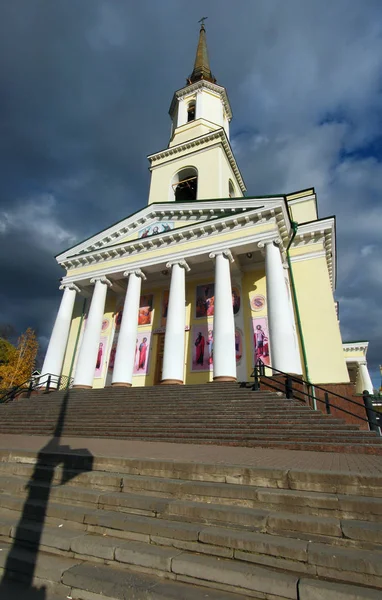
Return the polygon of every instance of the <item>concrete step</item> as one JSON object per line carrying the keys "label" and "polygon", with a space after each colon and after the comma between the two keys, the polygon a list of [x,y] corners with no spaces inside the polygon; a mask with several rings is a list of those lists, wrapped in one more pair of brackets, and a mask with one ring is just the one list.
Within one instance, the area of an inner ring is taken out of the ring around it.
{"label": "concrete step", "polygon": [[[128,475],[119,475],[113,478],[107,473],[99,473],[88,479],[89,487],[82,487],[76,479],[72,479],[72,484],[53,486],[50,490],[50,498],[59,502],[72,503],[105,507],[118,506],[120,510],[136,510],[143,514],[151,514],[162,513],[168,503],[175,499],[181,499],[201,502],[257,508],[265,508],[270,511],[282,511],[319,516],[352,519],[359,521],[382,521],[382,504],[379,498],[366,498],[362,496],[286,490],[224,483],[192,482],[174,479]],[[34,487],[34,497],[45,496],[46,482],[35,478],[27,487],[27,474],[32,475],[32,466],[28,471],[24,470],[24,475],[0,474],[0,492],[25,497],[30,486]],[[110,494],[101,488],[110,489]],[[122,478],[122,489],[120,484]]]}
{"label": "concrete step", "polygon": [[[36,478],[51,479],[51,471],[54,467],[54,482],[66,481],[71,484],[117,490],[124,486],[124,478],[133,476],[154,477],[159,481],[165,478],[188,482],[192,481],[214,483],[223,483],[284,490],[345,494],[376,498],[382,498],[382,475],[376,472],[344,472],[279,468],[200,462],[196,463],[179,460],[140,459],[124,457],[91,456],[85,451],[62,451],[58,453],[53,450],[42,452],[12,449],[0,449],[0,471],[12,474]],[[38,468],[35,464],[38,459]]]}
{"label": "concrete step", "polygon": [[[168,524],[174,528],[160,531],[168,535],[157,535],[160,524],[154,523],[151,529],[146,529],[146,535],[134,540],[134,536],[123,536],[119,530],[108,531],[105,537],[105,530],[85,532],[78,529],[73,529],[64,521],[59,526],[57,518],[54,524],[42,526],[26,521],[20,526],[10,525],[10,538],[16,541],[17,558],[12,570],[27,574],[31,560],[28,556],[28,549],[40,548],[39,559],[42,564],[41,553],[58,554],[65,558],[60,566],[55,556],[49,561],[53,581],[61,582],[60,575],[74,564],[65,561],[100,560],[115,563],[122,563],[134,568],[144,568],[153,573],[185,575],[217,584],[224,583],[234,588],[239,587],[258,592],[271,593],[270,589],[253,588],[249,582],[238,584],[223,577],[218,566],[233,573],[254,573],[268,580],[274,580],[277,572],[284,571],[282,579],[284,584],[294,578],[299,579],[298,574],[314,576],[321,570],[324,578],[329,567],[330,577],[340,582],[346,582],[351,571],[354,582],[382,589],[382,552],[329,546],[325,544],[284,538],[280,536],[212,527],[192,529],[184,524],[175,528],[176,523]],[[49,580],[41,565],[35,576]],[[213,571],[205,570],[208,565],[216,565]],[[72,585],[65,577],[61,580],[66,585]],[[107,515],[103,515],[104,523]]]}

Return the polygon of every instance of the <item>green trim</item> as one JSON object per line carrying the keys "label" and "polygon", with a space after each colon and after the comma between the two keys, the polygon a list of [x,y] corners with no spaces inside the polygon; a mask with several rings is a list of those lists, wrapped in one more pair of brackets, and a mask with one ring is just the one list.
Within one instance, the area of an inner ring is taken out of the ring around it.
{"label": "green trim", "polygon": [[76,356],[79,340],[80,335],[84,318],[87,300],[85,297],[84,299],[80,321],[77,333],[76,340],[74,348],[71,362],[68,377],[68,386],[70,381],[73,369],[75,357]]}
{"label": "green trim", "polygon": [[292,265],[290,258],[289,250],[292,243],[297,233],[298,227],[298,223],[292,221],[291,224],[293,233],[291,238],[286,249],[287,260],[290,274],[291,285],[294,304],[296,313],[297,323],[301,345],[302,352],[303,356],[304,367],[306,380],[310,385],[310,381],[308,365],[305,342],[304,340],[302,324],[295,283]]}

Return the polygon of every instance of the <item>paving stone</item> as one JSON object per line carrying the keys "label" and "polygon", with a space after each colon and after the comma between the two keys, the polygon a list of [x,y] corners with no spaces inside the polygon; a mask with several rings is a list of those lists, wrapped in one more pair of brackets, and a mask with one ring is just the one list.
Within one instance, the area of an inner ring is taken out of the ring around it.
{"label": "paving stone", "polygon": [[323,544],[311,543],[308,548],[308,563],[339,570],[344,573],[344,580],[346,577],[345,572],[352,572],[382,577],[382,555],[373,551],[343,548],[338,546],[334,547]]}
{"label": "paving stone", "polygon": [[298,577],[291,574],[283,573],[245,563],[212,557],[200,556],[185,553],[178,557],[173,559],[172,564],[172,571],[177,574],[204,580],[216,582],[261,593],[277,595],[283,598],[297,600],[297,587]]}
{"label": "paving stone", "polygon": [[381,592],[378,590],[350,585],[306,579],[301,579],[299,583],[299,600],[381,600]]}
{"label": "paving stone", "polygon": [[151,544],[147,544],[139,542],[135,542],[131,541],[116,548],[115,554],[115,558],[117,561],[134,565],[170,572],[171,568],[172,559],[182,553],[182,551],[172,548],[168,548]]}
{"label": "paving stone", "polygon": [[338,520],[330,517],[312,517],[305,515],[293,514],[284,512],[286,513],[271,513],[268,518],[267,525],[267,531],[273,532],[284,531],[299,531],[306,533],[337,537],[342,537],[342,532],[340,524]]}
{"label": "paving stone", "polygon": [[99,505],[102,507],[115,507],[121,510],[125,510],[132,509],[150,512],[154,514],[163,513],[169,504],[170,500],[160,499],[151,496],[139,495],[127,493],[115,492],[117,493],[102,494],[99,499]]}
{"label": "paving stone", "polygon": [[206,554],[214,556],[218,556],[228,558],[233,558],[233,549],[220,546],[215,546],[208,544],[196,542],[179,540],[158,536],[150,536],[150,541],[154,544],[177,548],[182,550],[196,552],[202,554]]}
{"label": "paving stone", "polygon": [[72,551],[78,555],[84,555],[90,557],[96,557],[110,560],[114,560],[116,548],[123,543],[120,538],[106,537],[99,535],[86,534],[76,537],[72,542],[70,548]]}
{"label": "paving stone", "polygon": [[307,556],[308,541],[298,540],[265,534],[242,531],[236,531],[227,529],[210,527],[202,530],[199,535],[199,541],[216,546],[223,546],[240,550],[281,557],[304,562],[307,562]]}
{"label": "paving stone", "polygon": [[68,569],[80,563],[81,561],[65,557],[33,552],[20,547],[15,547],[10,544],[1,542],[2,551],[0,553],[0,567],[9,569],[11,571],[23,573],[33,573],[35,577],[55,582],[60,582],[63,573]]}
{"label": "paving stone", "polygon": [[378,544],[382,544],[382,524],[373,522],[368,522],[353,520],[342,520],[341,523],[342,530],[345,537],[355,540],[364,541]]}
{"label": "paving stone", "polygon": [[117,529],[148,535],[155,535],[193,541],[197,541],[201,525],[189,523],[183,523],[175,521],[168,521],[161,519],[111,511],[98,510],[85,516],[85,523],[92,525],[113,529]]}
{"label": "paving stone", "polygon": [[66,551],[70,551],[72,541],[82,535],[81,532],[69,530],[62,526],[50,527],[45,524],[43,526],[30,522],[22,524],[14,525],[12,528],[10,537],[25,541],[34,545],[40,545],[54,548]]}
{"label": "paving stone", "polygon": [[170,503],[165,514],[188,520],[196,520],[207,523],[219,522],[230,523],[230,525],[237,525],[255,528],[259,528],[265,526],[267,517],[267,512],[259,509],[211,504],[205,504],[200,502],[184,501],[179,500]]}

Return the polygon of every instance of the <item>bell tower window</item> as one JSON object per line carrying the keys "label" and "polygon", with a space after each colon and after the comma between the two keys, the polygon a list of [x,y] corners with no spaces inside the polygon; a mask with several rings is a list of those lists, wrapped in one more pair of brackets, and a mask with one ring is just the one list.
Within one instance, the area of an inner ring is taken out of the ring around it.
{"label": "bell tower window", "polygon": [[189,122],[195,120],[196,105],[195,101],[191,101],[188,105],[187,110],[187,122]]}
{"label": "bell tower window", "polygon": [[191,201],[197,199],[197,183],[198,177],[197,170],[193,167],[189,167],[184,169],[175,174],[172,183],[172,187],[175,201]]}

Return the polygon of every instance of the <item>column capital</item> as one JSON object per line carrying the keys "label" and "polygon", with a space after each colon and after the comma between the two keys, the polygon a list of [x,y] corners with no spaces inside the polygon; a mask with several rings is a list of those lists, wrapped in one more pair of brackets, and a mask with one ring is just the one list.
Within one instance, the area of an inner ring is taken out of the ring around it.
{"label": "column capital", "polygon": [[132,270],[126,270],[123,274],[124,277],[128,277],[132,274],[136,275],[135,276],[139,277],[143,280],[146,280],[146,276],[141,269],[134,269]]}
{"label": "column capital", "polygon": [[214,259],[219,255],[221,255],[226,258],[232,263],[234,262],[234,258],[230,249],[226,249],[224,250],[210,253],[209,256],[210,259]]}
{"label": "column capital", "polygon": [[104,276],[99,276],[101,277],[96,277],[91,279],[90,282],[92,284],[96,284],[97,281],[99,281],[104,284],[111,288],[112,286],[112,282]]}
{"label": "column capital", "polygon": [[278,237],[258,242],[257,246],[262,250],[263,249],[269,244],[272,244],[276,246],[282,246],[282,242],[281,238]]}
{"label": "column capital", "polygon": [[68,289],[76,291],[78,293],[81,291],[79,287],[74,283],[70,283],[64,284],[66,283],[59,285],[59,289],[62,290]]}
{"label": "column capital", "polygon": [[166,268],[168,268],[168,269],[177,264],[178,265],[183,268],[184,268],[186,272],[190,272],[190,268],[187,262],[183,259],[175,261],[166,263]]}

